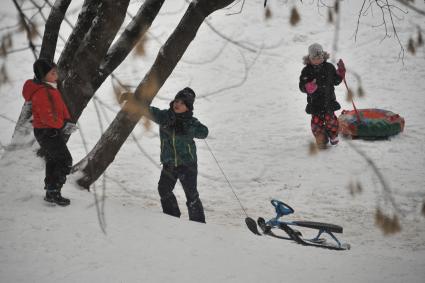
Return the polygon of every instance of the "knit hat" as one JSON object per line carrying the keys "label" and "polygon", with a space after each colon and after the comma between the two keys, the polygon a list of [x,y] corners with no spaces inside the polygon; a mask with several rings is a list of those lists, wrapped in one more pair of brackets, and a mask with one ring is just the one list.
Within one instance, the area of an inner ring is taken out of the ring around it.
{"label": "knit hat", "polygon": [[179,100],[183,101],[183,102],[190,111],[193,111],[193,106],[195,98],[195,93],[191,88],[187,87],[185,87],[185,88],[179,91],[176,95],[174,99],[175,100]]}
{"label": "knit hat", "polygon": [[39,58],[41,59],[37,59],[33,65],[33,69],[34,73],[36,79],[41,82],[50,70],[51,70],[56,67],[56,64],[44,58]]}
{"label": "knit hat", "polygon": [[311,59],[315,58],[319,58],[323,59],[324,57],[324,53],[323,49],[321,45],[317,43],[314,43],[308,47],[309,58]]}

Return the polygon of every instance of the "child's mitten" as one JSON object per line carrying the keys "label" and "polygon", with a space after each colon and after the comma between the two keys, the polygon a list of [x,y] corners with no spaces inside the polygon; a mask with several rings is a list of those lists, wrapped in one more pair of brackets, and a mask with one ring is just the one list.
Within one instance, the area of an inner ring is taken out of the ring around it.
{"label": "child's mitten", "polygon": [[74,123],[70,122],[66,122],[62,129],[62,133],[65,135],[70,135],[78,129],[77,125]]}
{"label": "child's mitten", "polygon": [[346,71],[344,62],[340,59],[337,64],[338,68],[336,72],[337,72],[337,73],[343,80],[345,77],[345,75]]}
{"label": "child's mitten", "polygon": [[305,84],[305,88],[307,93],[310,94],[314,93],[317,89],[318,87],[316,83],[314,82],[316,81],[314,78],[314,80]]}

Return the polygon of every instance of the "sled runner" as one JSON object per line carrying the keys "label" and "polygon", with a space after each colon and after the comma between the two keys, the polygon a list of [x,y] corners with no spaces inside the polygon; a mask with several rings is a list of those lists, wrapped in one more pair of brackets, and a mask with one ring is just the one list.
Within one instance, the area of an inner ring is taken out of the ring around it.
{"label": "sled runner", "polygon": [[[313,246],[336,250],[345,250],[350,249],[350,245],[346,243],[341,243],[333,233],[343,233],[343,227],[333,224],[309,221],[283,221],[279,220],[280,217],[294,213],[294,209],[283,202],[272,198],[271,203],[275,207],[276,217],[273,218],[266,222],[263,217],[259,217],[256,223],[252,218],[248,217],[246,219],[246,223],[248,227],[254,234],[261,235],[257,228],[257,224],[262,229],[263,234],[277,238],[288,240],[292,240],[300,244],[307,246]],[[289,226],[296,226],[319,230],[317,236],[311,239],[304,238],[301,232]],[[283,230],[287,235],[287,237],[275,234],[273,230],[276,228]],[[325,238],[321,238],[320,236],[328,234],[333,241],[329,242]]]}

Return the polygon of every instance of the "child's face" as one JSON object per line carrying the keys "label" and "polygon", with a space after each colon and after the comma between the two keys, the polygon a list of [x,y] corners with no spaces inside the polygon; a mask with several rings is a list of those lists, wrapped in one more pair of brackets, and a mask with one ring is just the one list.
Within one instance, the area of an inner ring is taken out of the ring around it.
{"label": "child's face", "polygon": [[183,113],[189,110],[188,108],[182,100],[178,99],[175,99],[173,105],[173,109],[175,113]]}
{"label": "child's face", "polygon": [[53,83],[55,82],[59,79],[58,78],[57,68],[53,68],[46,74],[45,79],[46,80],[44,81]]}
{"label": "child's face", "polygon": [[323,63],[324,59],[323,59],[319,57],[314,57],[316,58],[310,58],[310,61],[312,65],[318,65],[322,63]]}

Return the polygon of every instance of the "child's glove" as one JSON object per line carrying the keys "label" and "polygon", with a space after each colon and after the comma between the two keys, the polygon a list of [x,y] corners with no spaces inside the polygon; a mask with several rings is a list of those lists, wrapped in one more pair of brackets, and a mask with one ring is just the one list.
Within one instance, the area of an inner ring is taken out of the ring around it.
{"label": "child's glove", "polygon": [[61,130],[64,135],[70,135],[78,129],[77,125],[74,123],[70,122],[66,122],[62,129]]}
{"label": "child's glove", "polygon": [[314,93],[316,91],[318,87],[316,83],[316,79],[314,79],[314,80],[305,84],[305,88],[307,93],[310,94]]}
{"label": "child's glove", "polygon": [[343,80],[345,77],[345,75],[346,71],[344,62],[340,59],[337,64],[338,68],[336,72],[337,72],[337,73]]}

